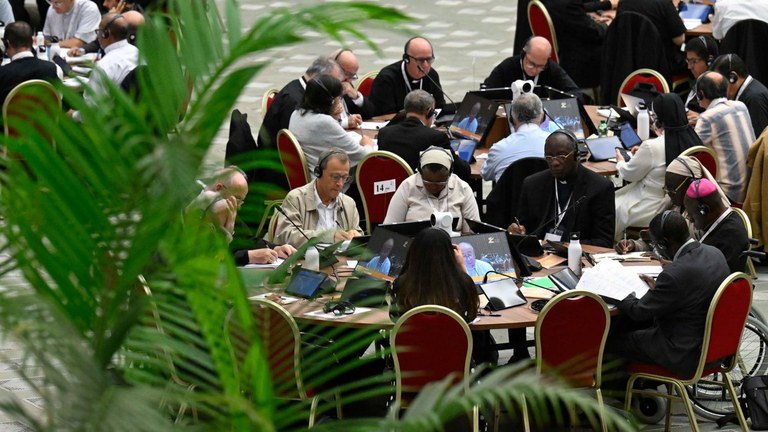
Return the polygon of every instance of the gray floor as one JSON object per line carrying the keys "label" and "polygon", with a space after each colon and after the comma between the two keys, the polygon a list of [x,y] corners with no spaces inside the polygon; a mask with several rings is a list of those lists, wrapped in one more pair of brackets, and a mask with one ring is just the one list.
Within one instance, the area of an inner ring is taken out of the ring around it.
{"label": "gray floor", "polygon": [[[461,100],[466,90],[475,89],[496,64],[512,54],[517,9],[515,1],[485,0],[440,0],[429,2],[395,0],[372,2],[392,6],[405,11],[417,20],[407,26],[405,31],[394,32],[386,29],[366,27],[365,34],[379,46],[381,51],[377,53],[359,40],[345,39],[344,45],[354,50],[360,61],[360,75],[380,68],[397,60],[401,56],[403,43],[412,35],[420,34],[432,39],[437,59],[433,66],[439,72],[445,92],[455,100]],[[252,129],[256,132],[260,124],[260,104],[263,93],[270,88],[280,88],[290,80],[300,76],[315,56],[328,54],[338,47],[338,43],[307,32],[308,42],[301,45],[276,49],[245,59],[245,63],[272,62],[245,89],[237,104],[238,109],[248,114]],[[16,394],[23,399],[31,410],[40,410],[39,399],[18,377],[19,359],[21,354],[12,341],[0,339],[0,389]],[[241,19],[245,27],[264,14],[275,8],[292,8],[298,5],[318,4],[317,1],[297,0],[263,1],[245,0],[241,2]],[[224,124],[209,153],[207,165],[211,170],[222,165],[228,125]],[[763,270],[755,292],[755,303],[761,311],[768,314],[768,272]],[[27,431],[27,427],[12,421],[0,412],[0,431]],[[676,414],[674,430],[689,430],[686,419]],[[0,289],[22,282],[12,277],[0,282]],[[699,421],[703,431],[718,430],[712,422]],[[645,427],[649,431],[662,430],[664,427]],[[723,428],[724,431],[738,428]]]}

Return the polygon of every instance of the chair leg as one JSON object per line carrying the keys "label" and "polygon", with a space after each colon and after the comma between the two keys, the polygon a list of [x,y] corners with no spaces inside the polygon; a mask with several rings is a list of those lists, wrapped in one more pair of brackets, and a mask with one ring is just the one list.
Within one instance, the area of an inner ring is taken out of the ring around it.
{"label": "chair leg", "polygon": [[734,409],[738,418],[741,429],[745,431],[749,430],[746,421],[741,405],[738,400],[738,397],[732,382],[731,377],[729,372],[724,372],[724,380],[731,397],[731,400],[734,406]]}
{"label": "chair leg", "polygon": [[523,395],[522,393],[520,403],[521,403],[521,407],[523,423],[524,431],[526,432],[530,432],[530,420],[528,415],[527,404],[524,393]]}
{"label": "chair leg", "polygon": [[604,432],[608,432],[607,426],[606,419],[605,405],[603,399],[601,389],[597,387],[596,393],[599,409],[599,413],[602,431]]}
{"label": "chair leg", "polygon": [[343,412],[341,400],[342,401],[340,390],[339,392],[338,388],[335,392],[334,396],[336,404],[336,409],[337,417],[339,420],[343,419]]}
{"label": "chair leg", "polygon": [[[689,417],[689,421],[693,432],[699,432],[699,429],[695,414],[693,410],[692,403],[686,390],[682,383],[678,382],[674,382],[674,386],[683,402],[687,413]],[[669,404],[669,408],[671,411],[671,400]]]}
{"label": "chair leg", "polygon": [[471,427],[474,432],[479,432],[479,418],[480,416],[479,411],[479,407],[478,405],[474,405],[472,411],[472,420],[471,418],[472,423]]}
{"label": "chair leg", "polygon": [[492,428],[493,432],[498,432],[499,428],[500,419],[501,413],[501,409],[499,404],[498,404],[494,406],[494,415],[493,426]]}
{"label": "chair leg", "polygon": [[[667,403],[665,417],[665,431],[670,430],[671,424],[671,410],[673,402],[673,398],[667,398]],[[668,395],[672,395],[672,386],[668,383],[664,383]]]}
{"label": "chair leg", "polygon": [[624,410],[629,413],[631,409],[631,404],[633,396],[633,387],[635,382],[637,378],[635,375],[631,375],[628,381],[626,390],[625,395],[625,405]]}
{"label": "chair leg", "polygon": [[314,396],[311,401],[309,423],[308,428],[312,428],[314,426],[316,413],[319,401],[319,397],[318,396]]}

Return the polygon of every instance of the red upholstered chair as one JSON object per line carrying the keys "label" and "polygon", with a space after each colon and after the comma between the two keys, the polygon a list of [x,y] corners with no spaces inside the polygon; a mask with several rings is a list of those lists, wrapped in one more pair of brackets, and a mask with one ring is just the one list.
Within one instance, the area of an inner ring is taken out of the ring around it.
{"label": "red upholstered chair", "polygon": [[712,175],[716,179],[718,179],[718,161],[717,156],[713,149],[703,146],[694,146],[683,151],[680,155],[683,156],[690,156],[696,158]]}
{"label": "red upholstered chair", "polygon": [[[405,408],[414,396],[427,384],[449,378],[456,383],[463,382],[465,392],[469,392],[469,382],[464,378],[469,377],[472,353],[472,336],[467,323],[455,312],[443,306],[427,305],[414,308],[402,315],[395,324],[390,336],[392,355],[394,361],[396,380],[395,401],[391,411],[394,416],[398,415],[401,408]],[[478,431],[479,409],[474,406],[472,416],[473,430]]]}
{"label": "red upholstered chair", "polygon": [[277,147],[282,165],[287,177],[289,188],[292,189],[306,185],[310,182],[310,178],[307,163],[302,149],[294,135],[288,129],[282,129],[278,132],[277,139]]}
{"label": "red upholstered chair", "polygon": [[[597,295],[586,291],[575,290],[559,294],[548,302],[538,316],[535,329],[537,373],[547,375],[552,374],[564,380],[572,386],[595,389],[599,406],[603,409],[603,400],[601,390],[602,359],[605,342],[610,324],[610,318],[606,304]],[[607,430],[605,420],[601,417],[603,431]]]}
{"label": "red upholstered chair", "polygon": [[7,137],[16,137],[25,136],[30,137],[30,133],[36,133],[52,145],[56,145],[47,128],[51,128],[62,111],[62,105],[61,96],[52,84],[43,80],[29,80],[18,85],[10,91],[3,105],[2,110],[4,125],[4,132]]}
{"label": "red upholstered chair", "polygon": [[[378,224],[384,221],[389,204],[398,186],[414,172],[402,158],[393,153],[385,151],[374,151],[365,156],[357,166],[356,174],[356,183],[363,202],[367,232],[372,233],[374,223]],[[394,189],[388,192],[384,192],[376,189],[381,187],[381,182],[395,181]]]}
{"label": "red upholstered chair", "polygon": [[559,62],[558,51],[559,51],[556,34],[553,22],[545,6],[538,0],[532,0],[528,5],[527,13],[530,27],[534,36],[539,36],[543,37],[549,41],[553,48],[550,58],[555,62]]}
{"label": "red upholstered chair", "polygon": [[[255,330],[261,342],[261,349],[266,350],[266,358],[272,379],[275,395],[280,398],[297,400],[310,403],[309,424],[310,428],[314,425],[319,399],[311,389],[305,389],[302,373],[301,336],[299,329],[293,317],[281,306],[267,299],[251,299]],[[341,407],[337,400],[337,414],[341,419]]]}
{"label": "red upholstered chair", "polygon": [[[690,376],[679,376],[654,364],[633,363],[628,367],[631,374],[627,387],[625,409],[629,410],[634,394],[662,396],[668,399],[681,399],[689,417],[690,424],[693,431],[699,430],[690,399],[685,386],[700,383],[704,383],[723,387],[723,392],[727,391],[731,401],[737,401],[737,394],[734,388],[730,373],[736,364],[740,341],[751,304],[752,294],[752,286],[746,274],[739,272],[730,275],[719,287],[712,300],[707,315],[700,358],[695,372]],[[632,389],[637,379],[664,383],[668,390],[664,393],[653,390]],[[742,430],[749,430],[739,402],[733,404]],[[670,430],[670,419],[671,403],[667,403],[666,430]],[[718,373],[722,379],[715,381],[701,378]],[[677,395],[673,395],[672,388],[676,389]]]}
{"label": "red upholstered chair", "polygon": [[361,77],[358,81],[356,85],[356,90],[361,93],[362,93],[365,98],[369,97],[374,79],[378,75],[379,71],[373,71],[367,73]]}
{"label": "red upholstered chair", "polygon": [[646,68],[642,68],[634,71],[627,76],[621,85],[617,101],[618,106],[624,106],[623,101],[621,98],[621,93],[630,93],[638,83],[648,83],[653,85],[659,93],[669,93],[669,86],[665,78],[658,72],[654,70]]}
{"label": "red upholstered chair", "polygon": [[274,88],[269,88],[264,94],[262,98],[261,107],[261,114],[263,119],[267,111],[271,105],[274,100],[275,96],[279,93],[279,90]]}

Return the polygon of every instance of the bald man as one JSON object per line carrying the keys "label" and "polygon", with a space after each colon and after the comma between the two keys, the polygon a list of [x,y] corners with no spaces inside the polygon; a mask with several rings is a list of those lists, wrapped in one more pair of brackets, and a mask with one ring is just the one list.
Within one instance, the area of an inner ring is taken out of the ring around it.
{"label": "bald man", "polygon": [[373,82],[370,98],[375,108],[375,115],[379,115],[396,113],[403,109],[405,96],[413,90],[422,89],[433,95],[436,108],[445,108],[445,100],[438,73],[432,66],[435,59],[434,51],[430,42],[422,37],[414,37],[406,42],[401,60],[387,66],[381,70]]}
{"label": "bald man", "polygon": [[358,78],[359,64],[356,56],[351,50],[345,49],[338,49],[331,54],[329,58],[335,61],[339,66],[341,70],[341,74],[340,81],[342,82],[343,94],[343,103],[344,111],[341,115],[342,126],[349,129],[358,127],[363,119],[370,119],[374,114],[374,106],[369,99],[355,89],[355,82]]}
{"label": "bald man", "polygon": [[[532,80],[538,85],[546,85],[570,94],[580,96],[579,88],[573,80],[562,67],[550,59],[552,48],[551,44],[545,38],[536,36],[529,39],[520,54],[507,58],[495,67],[483,83],[484,88],[496,88],[509,87],[515,80]],[[540,87],[533,90],[539,97],[551,97],[546,90]]]}
{"label": "bald man", "polygon": [[[137,45],[136,41],[136,37],[138,30],[138,28],[144,24],[145,19],[143,14],[135,10],[130,10],[125,12],[121,15],[126,21],[128,25],[128,41],[133,45]],[[101,47],[98,39],[95,40],[80,47],[71,48],[67,53],[68,56],[75,57],[88,53],[101,52]]]}

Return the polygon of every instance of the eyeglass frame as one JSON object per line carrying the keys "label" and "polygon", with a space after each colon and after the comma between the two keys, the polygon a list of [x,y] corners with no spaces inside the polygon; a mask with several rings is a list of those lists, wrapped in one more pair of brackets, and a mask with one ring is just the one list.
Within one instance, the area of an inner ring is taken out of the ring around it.
{"label": "eyeglass frame", "polygon": [[351,182],[353,178],[352,176],[348,174],[344,175],[340,174],[329,174],[330,178],[334,183],[339,183],[341,180],[345,185],[351,183]]}
{"label": "eyeglass frame", "polygon": [[[678,193],[688,180],[688,178],[686,178],[681,181],[681,183],[672,191],[671,192],[668,188],[667,190],[666,183],[662,188],[662,189],[666,195],[675,195]],[[671,194],[669,193],[672,192]]]}
{"label": "eyeglass frame", "polygon": [[556,160],[561,163],[564,163],[570,156],[574,154],[575,150],[572,150],[572,151],[565,155],[545,155],[544,157],[546,161],[548,164],[554,162],[554,160]]}
{"label": "eyeglass frame", "polygon": [[523,58],[524,66],[530,67],[531,69],[538,70],[541,72],[547,69],[547,63],[542,64],[544,65],[539,65],[533,62],[528,59],[528,55]]}
{"label": "eyeglass frame", "polygon": [[705,60],[701,58],[690,59],[686,58],[685,61],[688,66],[694,66],[700,62],[704,62]]}
{"label": "eyeglass frame", "polygon": [[425,62],[431,65],[435,60],[435,57],[433,56],[428,57],[418,58],[406,53],[406,56],[413,60],[417,63],[423,63]]}

